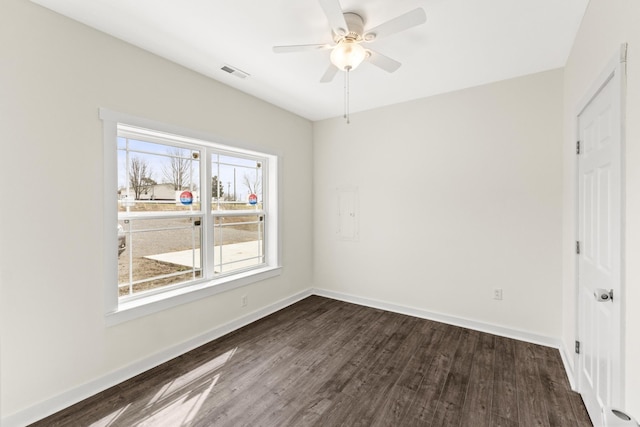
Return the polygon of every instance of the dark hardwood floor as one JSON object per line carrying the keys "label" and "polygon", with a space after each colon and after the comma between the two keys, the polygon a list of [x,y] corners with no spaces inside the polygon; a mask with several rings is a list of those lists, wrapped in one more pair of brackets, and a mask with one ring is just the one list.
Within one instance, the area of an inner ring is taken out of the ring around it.
{"label": "dark hardwood floor", "polygon": [[33,426],[284,426],[515,426],[591,426],[590,421],[579,395],[571,391],[557,350],[449,325],[319,297],[313,296],[105,391],[41,421]]}

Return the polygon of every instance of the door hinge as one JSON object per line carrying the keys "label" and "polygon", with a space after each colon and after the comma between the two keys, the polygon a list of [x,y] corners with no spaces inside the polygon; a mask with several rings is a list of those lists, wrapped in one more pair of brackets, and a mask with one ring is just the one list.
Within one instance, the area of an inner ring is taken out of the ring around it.
{"label": "door hinge", "polygon": [[580,153],[580,141],[578,140],[576,144],[576,154],[579,155]]}
{"label": "door hinge", "polygon": [[580,343],[577,339],[575,342],[575,352],[576,354],[580,354]]}
{"label": "door hinge", "polygon": [[578,241],[576,241],[576,253],[579,254],[580,254],[580,242]]}

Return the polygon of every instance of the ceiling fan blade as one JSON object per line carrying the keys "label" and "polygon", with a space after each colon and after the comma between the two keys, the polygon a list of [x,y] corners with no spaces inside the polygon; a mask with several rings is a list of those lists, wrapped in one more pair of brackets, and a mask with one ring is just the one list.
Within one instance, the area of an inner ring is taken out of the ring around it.
{"label": "ceiling fan blade", "polygon": [[376,39],[394,34],[408,29],[426,22],[426,14],[423,8],[418,8],[404,14],[383,23],[365,32],[364,39],[367,41],[372,41]]}
{"label": "ceiling fan blade", "polygon": [[348,26],[345,20],[342,9],[340,5],[339,0],[319,0],[320,5],[328,19],[330,27],[334,32],[340,36],[348,35]]}
{"label": "ceiling fan blade", "polygon": [[331,45],[327,44],[312,44],[308,45],[297,45],[273,46],[273,52],[278,53],[285,53],[306,51],[323,50],[331,48]]}
{"label": "ceiling fan blade", "polygon": [[326,83],[331,82],[337,73],[339,69],[332,64],[330,64],[320,80],[321,83]]}
{"label": "ceiling fan blade", "polygon": [[379,53],[374,51],[368,50],[369,55],[367,59],[369,62],[386,71],[392,73],[398,69],[401,65],[401,63],[395,60],[385,56]]}

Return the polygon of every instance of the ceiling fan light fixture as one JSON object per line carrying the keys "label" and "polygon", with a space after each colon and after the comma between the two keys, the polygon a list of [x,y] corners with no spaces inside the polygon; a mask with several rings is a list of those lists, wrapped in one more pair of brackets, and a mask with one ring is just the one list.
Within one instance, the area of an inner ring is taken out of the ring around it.
{"label": "ceiling fan light fixture", "polygon": [[351,71],[358,67],[367,57],[367,52],[359,43],[351,39],[345,38],[339,42],[337,46],[332,51],[330,57],[331,62],[339,69],[345,71]]}

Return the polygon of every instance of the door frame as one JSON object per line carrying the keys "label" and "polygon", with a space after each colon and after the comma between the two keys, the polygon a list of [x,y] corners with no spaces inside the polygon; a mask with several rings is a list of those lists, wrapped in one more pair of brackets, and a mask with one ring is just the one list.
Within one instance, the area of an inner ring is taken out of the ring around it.
{"label": "door frame", "polygon": [[[611,81],[615,85],[613,89],[618,97],[620,117],[619,124],[620,132],[620,215],[618,219],[620,223],[620,263],[619,267],[620,289],[618,297],[621,301],[620,310],[616,319],[617,329],[616,346],[619,359],[615,377],[612,381],[615,389],[616,402],[609,402],[614,406],[623,407],[625,399],[625,361],[624,357],[625,341],[625,296],[626,292],[625,279],[626,261],[625,254],[626,238],[625,240],[626,196],[625,132],[626,126],[626,81],[627,43],[622,43],[619,49],[585,94],[575,110],[574,119],[575,136],[574,141],[578,141],[580,136],[579,117],[604,86]],[[580,321],[581,311],[579,289],[580,284],[579,271],[579,257],[575,255],[574,262],[575,273],[574,278],[574,301],[576,305],[575,316],[575,336],[577,341],[581,340],[580,334],[582,326]],[[580,213],[581,213],[579,187],[580,158],[576,155],[575,166],[575,186],[574,191],[576,204],[574,213],[575,223],[575,241],[579,241]],[[575,383],[577,391],[581,392],[584,386],[580,381],[584,358],[575,353]]]}

